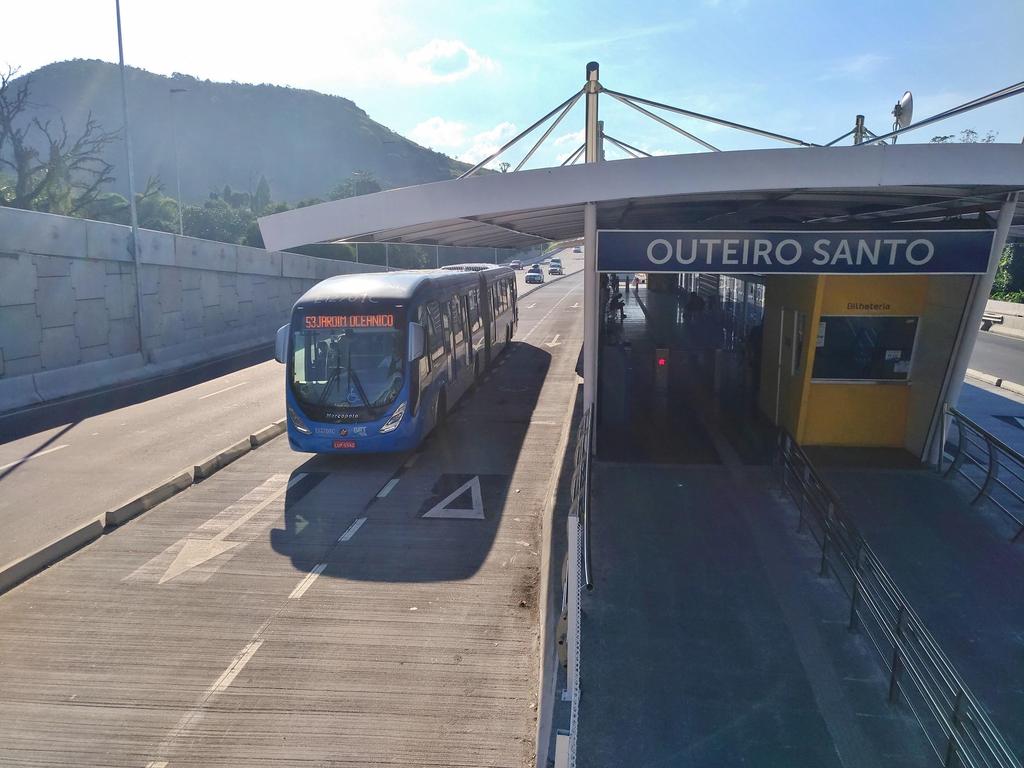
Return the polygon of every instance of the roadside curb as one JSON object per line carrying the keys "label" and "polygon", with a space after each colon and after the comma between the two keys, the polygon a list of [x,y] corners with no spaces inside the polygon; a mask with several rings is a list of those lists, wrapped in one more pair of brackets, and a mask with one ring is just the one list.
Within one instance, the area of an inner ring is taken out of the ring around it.
{"label": "roadside curb", "polygon": [[194,481],[193,472],[185,470],[125,504],[117,508],[107,511],[104,519],[107,527],[114,527],[119,526],[140,514],[154,507],[192,485]]}
{"label": "roadside curb", "polygon": [[286,419],[280,419],[194,466],[183,470],[160,484],[64,535],[34,552],[0,567],[0,595],[104,535],[114,531],[123,524],[170,499],[203,479],[208,478],[242,456],[269,442],[286,431]]}
{"label": "roadside curb", "polygon": [[1024,396],[1024,384],[1019,383],[997,377],[993,375],[968,368],[965,374],[969,377],[983,382],[995,387],[1006,390],[1020,396]]}
{"label": "roadside curb", "polygon": [[0,568],[0,594],[33,576],[59,560],[101,537],[104,532],[104,516],[100,516],[88,523],[75,529],[33,553]]}

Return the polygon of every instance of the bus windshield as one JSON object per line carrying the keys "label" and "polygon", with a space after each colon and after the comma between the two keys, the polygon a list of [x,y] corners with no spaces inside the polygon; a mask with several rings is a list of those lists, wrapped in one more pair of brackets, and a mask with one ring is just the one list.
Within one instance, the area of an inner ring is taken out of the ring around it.
{"label": "bus windshield", "polygon": [[367,409],[372,417],[395,401],[402,389],[405,352],[405,334],[394,328],[320,328],[296,331],[293,336],[292,387],[297,398],[305,404],[324,408]]}

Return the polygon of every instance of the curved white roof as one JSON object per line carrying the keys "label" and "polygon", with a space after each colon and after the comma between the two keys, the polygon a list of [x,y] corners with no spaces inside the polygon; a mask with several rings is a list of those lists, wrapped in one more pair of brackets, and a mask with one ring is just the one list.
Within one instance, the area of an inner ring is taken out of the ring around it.
{"label": "curved white roof", "polygon": [[[1024,189],[1024,145],[994,144],[925,144],[776,149],[706,153],[621,160],[503,174],[489,174],[398,189],[320,204],[259,219],[265,247],[276,250],[317,242],[348,241],[402,242],[468,246],[521,247],[583,235],[583,203],[597,202],[599,228],[660,229],[720,229],[831,226],[856,222],[881,227],[955,216],[994,215],[1007,192]],[[1014,234],[1024,234],[1024,210],[1018,210]]]}

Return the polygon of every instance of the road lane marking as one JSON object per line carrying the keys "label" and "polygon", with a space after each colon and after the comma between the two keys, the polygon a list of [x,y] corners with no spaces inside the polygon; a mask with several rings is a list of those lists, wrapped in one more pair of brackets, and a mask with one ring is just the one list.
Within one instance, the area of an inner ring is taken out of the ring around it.
{"label": "road lane marking", "polygon": [[70,446],[67,444],[62,444],[41,451],[5,465],[0,466],[0,471],[2,471],[19,466],[31,460],[62,449]]}
{"label": "road lane marking", "polygon": [[295,588],[289,596],[289,599],[299,599],[305,593],[320,574],[324,571],[328,564],[324,561],[315,566]]}
{"label": "road lane marking", "polygon": [[[471,480],[461,485],[424,514],[422,516],[426,518],[472,519],[481,520],[485,519],[480,481],[479,476],[474,476]],[[447,506],[465,495],[469,492],[471,508],[451,508]]]}
{"label": "road lane marking", "polygon": [[367,517],[362,517],[355,520],[343,534],[339,537],[338,542],[340,543],[349,541],[358,531],[366,521]]}
{"label": "road lane marking", "polygon": [[547,346],[551,349],[562,344],[558,340],[561,334],[556,334],[549,342],[545,342],[545,346]]}
{"label": "road lane marking", "polygon": [[393,489],[399,482],[400,478],[392,478],[378,493],[376,498],[383,498],[388,496]]}
{"label": "road lane marking", "polygon": [[207,394],[200,397],[197,399],[202,400],[223,393],[244,385],[248,382],[243,381],[212,393]]}
{"label": "road lane marking", "polygon": [[536,303],[532,303],[525,308],[528,309],[532,309],[536,307],[537,305]]}
{"label": "road lane marking", "polygon": [[209,690],[210,694],[220,693],[230,686],[237,676],[260,648],[264,641],[262,640],[257,640],[249,643],[233,661],[225,671]]}
{"label": "road lane marking", "polygon": [[525,342],[555,310],[556,308],[572,294],[577,292],[577,288],[568,292],[553,305],[549,310],[534,326],[523,338],[522,341]]}

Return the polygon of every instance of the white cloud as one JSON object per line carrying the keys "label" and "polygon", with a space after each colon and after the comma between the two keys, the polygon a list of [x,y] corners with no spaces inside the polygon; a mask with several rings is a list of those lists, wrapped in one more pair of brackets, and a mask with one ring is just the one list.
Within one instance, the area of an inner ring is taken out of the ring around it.
{"label": "white cloud", "polygon": [[573,150],[584,142],[585,133],[583,129],[572,133],[564,134],[554,139],[554,146],[562,146],[567,144],[572,146]]}
{"label": "white cloud", "polygon": [[495,62],[459,40],[449,40],[433,39],[423,46],[407,54],[404,58],[404,65],[397,74],[400,80],[410,84],[436,84],[457,82],[480,72],[493,72],[497,67]]}
{"label": "white cloud", "polygon": [[416,125],[409,133],[409,138],[421,145],[437,149],[460,149],[466,144],[466,124],[455,121],[450,121],[436,115]]}
{"label": "white cloud", "polygon": [[502,145],[516,133],[516,126],[509,122],[503,122],[490,129],[476,134],[468,139],[466,148],[458,155],[458,159],[465,162],[476,163],[498,150]]}

